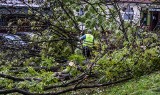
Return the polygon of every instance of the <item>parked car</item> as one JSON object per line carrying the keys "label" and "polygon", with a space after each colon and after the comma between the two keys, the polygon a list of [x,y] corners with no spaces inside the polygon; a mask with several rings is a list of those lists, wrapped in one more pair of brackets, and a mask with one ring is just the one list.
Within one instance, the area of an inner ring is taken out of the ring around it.
{"label": "parked car", "polygon": [[40,50],[40,46],[39,48],[38,43],[36,43],[36,39],[33,39],[39,36],[38,35],[32,32],[17,32],[16,35],[20,36],[23,41],[27,43],[28,43],[28,48],[30,48],[30,50],[35,51],[39,51]]}
{"label": "parked car", "polygon": [[9,34],[1,33],[0,36],[0,44],[1,46],[0,47],[3,48],[13,48],[14,49],[25,48],[29,45],[21,39],[18,35]]}
{"label": "parked car", "polygon": [[36,35],[37,34],[35,34],[31,32],[17,32],[16,35],[20,36],[23,41],[27,42],[31,42],[33,37]]}

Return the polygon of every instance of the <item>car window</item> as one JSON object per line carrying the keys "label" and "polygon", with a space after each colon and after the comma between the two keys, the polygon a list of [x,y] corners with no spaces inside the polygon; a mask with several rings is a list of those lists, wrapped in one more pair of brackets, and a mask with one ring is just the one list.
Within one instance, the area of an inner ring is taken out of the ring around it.
{"label": "car window", "polygon": [[16,36],[17,35],[12,36],[10,35],[6,35],[5,37],[6,39],[15,40],[21,40],[20,37]]}

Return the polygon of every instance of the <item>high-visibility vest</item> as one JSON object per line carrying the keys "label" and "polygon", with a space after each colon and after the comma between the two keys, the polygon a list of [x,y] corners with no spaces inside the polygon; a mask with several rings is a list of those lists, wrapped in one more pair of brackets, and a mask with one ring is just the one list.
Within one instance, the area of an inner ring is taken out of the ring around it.
{"label": "high-visibility vest", "polygon": [[86,35],[86,39],[84,39],[83,44],[83,46],[93,47],[94,38],[93,35],[89,34],[84,34]]}

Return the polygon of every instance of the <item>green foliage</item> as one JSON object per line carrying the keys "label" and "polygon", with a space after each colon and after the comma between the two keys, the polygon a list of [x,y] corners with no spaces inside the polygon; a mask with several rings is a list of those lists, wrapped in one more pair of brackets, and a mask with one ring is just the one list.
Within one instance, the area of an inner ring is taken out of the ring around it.
{"label": "green foliage", "polygon": [[[95,63],[91,73],[98,73],[95,77],[78,80],[75,87],[81,85],[81,83],[87,84],[102,83],[102,84],[111,80],[118,80],[123,77],[138,76],[148,73],[160,68],[160,48],[158,45],[159,42],[157,34],[145,32],[139,33],[136,28],[130,24],[132,23],[125,22],[124,24],[125,32],[120,25],[123,23],[117,23],[116,19],[119,12],[114,7],[109,10],[112,16],[106,20],[106,4],[104,4],[99,0],[88,0],[89,3],[83,6],[83,2],[79,0],[47,0],[45,4],[40,8],[36,9],[36,11],[30,10],[29,9],[28,14],[33,16],[27,18],[31,29],[38,32],[40,37],[36,37],[32,39],[33,43],[38,43],[38,46],[41,48],[37,55],[31,56],[27,50],[14,50],[16,51],[8,50],[1,50],[0,57],[0,63],[1,67],[0,69],[0,73],[9,75],[18,78],[27,79],[23,81],[15,81],[12,79],[8,79],[5,77],[0,77],[0,84],[6,89],[18,88],[23,89],[26,91],[42,93],[44,92],[48,92],[48,90],[44,91],[44,87],[46,86],[59,84],[59,81],[66,83],[65,79],[60,79],[54,76],[55,73],[60,72],[65,68],[69,70],[67,70],[71,76],[70,80],[78,78],[76,76],[85,72],[79,72],[77,65],[81,66],[81,65],[85,59],[82,55],[81,50],[76,50],[79,36],[80,36],[79,23],[84,23],[87,29],[91,29],[95,38],[95,49],[93,49],[93,56],[88,63]],[[80,11],[78,10],[84,6],[85,14],[80,17],[75,15],[74,11]],[[76,66],[68,66],[64,59],[75,62]],[[86,65],[80,69],[90,71]],[[62,86],[62,88],[52,89],[51,90],[59,91],[64,90]],[[19,19],[17,23],[20,25],[23,25],[21,20]],[[12,26],[14,22],[10,22],[7,26]],[[18,25],[13,28],[14,32],[15,32]],[[57,59],[65,62],[56,62]],[[137,32],[141,37],[136,36]],[[69,84],[69,88],[73,84]],[[50,9],[51,13],[47,11]],[[127,36],[128,40],[124,37]],[[50,5],[50,8],[47,6]],[[67,85],[65,89],[67,89]]]}
{"label": "green foliage", "polygon": [[13,81],[11,80],[6,79],[2,78],[0,78],[0,82],[1,86],[5,86],[7,89],[11,89],[13,86]]}
{"label": "green foliage", "polygon": [[84,57],[85,56],[74,54],[70,56],[69,59],[70,60],[71,60],[77,63],[78,64],[82,63],[85,59]]}
{"label": "green foliage", "polygon": [[[127,70],[132,70],[129,72],[132,72],[132,75],[137,76],[139,76],[152,71],[159,67],[159,46],[156,46],[157,42],[158,44],[157,36],[156,34],[150,33],[143,34],[142,38],[141,39],[133,37],[135,29],[134,27],[132,28],[128,28],[128,32],[129,43],[128,41],[124,41],[123,44],[124,48],[118,50],[114,50],[113,53],[109,54],[109,53],[102,57],[97,64],[101,67],[96,67],[96,69],[106,76],[106,80],[114,78],[116,76],[123,76]],[[120,37],[119,35],[123,35],[123,33],[121,31],[117,30],[112,35],[112,37],[116,37],[111,39],[110,40],[110,41],[118,46],[122,45],[121,44],[117,39],[123,39],[123,36]],[[137,43],[134,43],[135,42]]]}
{"label": "green foliage", "polygon": [[130,70],[131,70],[132,75],[137,76],[142,75],[148,72],[150,72],[154,70],[159,68],[160,61],[159,56],[159,47],[152,47],[154,48],[150,48],[143,51],[143,50],[139,48],[135,49],[132,48],[132,49],[125,48],[115,51],[111,54],[107,54],[100,59],[97,64],[99,65],[99,69],[97,66],[98,71],[105,73],[108,79],[111,79],[116,76],[121,76],[121,74],[124,75],[125,71]]}
{"label": "green foliage", "polygon": [[123,84],[119,84],[115,86],[111,87],[104,89],[106,88],[103,88],[99,90],[94,89],[96,90],[96,93],[93,94],[96,95],[105,95],[107,92],[107,95],[126,95],[124,94],[133,95],[158,95],[160,94],[159,90],[159,86],[160,82],[159,79],[160,77],[159,72],[155,72],[155,73],[148,75],[143,76],[138,79],[134,79],[127,82]]}
{"label": "green foliage", "polygon": [[54,63],[54,58],[50,57],[49,58],[45,58],[43,55],[41,61],[41,66],[45,66],[49,67],[53,66],[55,62]]}

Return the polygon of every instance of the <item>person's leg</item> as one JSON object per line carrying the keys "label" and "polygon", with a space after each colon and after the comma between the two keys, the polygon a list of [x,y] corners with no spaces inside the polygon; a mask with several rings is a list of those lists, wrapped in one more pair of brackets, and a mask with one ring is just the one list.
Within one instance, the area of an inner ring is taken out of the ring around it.
{"label": "person's leg", "polygon": [[90,60],[91,56],[91,48],[87,47],[87,56]]}
{"label": "person's leg", "polygon": [[90,51],[88,46],[87,49],[87,58],[90,58]]}
{"label": "person's leg", "polygon": [[86,57],[87,57],[87,50],[85,45],[83,48],[83,56]]}
{"label": "person's leg", "polygon": [[85,50],[83,46],[82,51],[83,57],[85,54]]}

